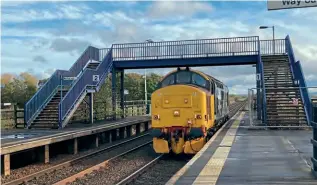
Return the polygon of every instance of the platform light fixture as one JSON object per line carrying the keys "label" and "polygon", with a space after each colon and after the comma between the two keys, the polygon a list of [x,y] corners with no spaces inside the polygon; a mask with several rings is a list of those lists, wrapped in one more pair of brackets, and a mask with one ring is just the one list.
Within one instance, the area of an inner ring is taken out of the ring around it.
{"label": "platform light fixture", "polygon": [[273,54],[275,54],[275,30],[274,26],[260,26],[259,29],[263,29],[272,28],[273,36],[273,44],[272,42],[273,48],[272,46],[273,50]]}

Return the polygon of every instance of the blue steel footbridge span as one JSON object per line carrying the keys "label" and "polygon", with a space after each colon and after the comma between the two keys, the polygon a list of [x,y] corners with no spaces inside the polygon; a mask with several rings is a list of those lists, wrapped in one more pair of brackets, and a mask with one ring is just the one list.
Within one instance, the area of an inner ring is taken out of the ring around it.
{"label": "blue steel footbridge span", "polygon": [[[45,127],[54,128],[61,128],[65,127],[81,102],[89,95],[92,114],[92,106],[93,94],[99,91],[105,80],[111,75],[112,83],[112,100],[113,110],[116,110],[116,89],[117,73],[120,73],[120,106],[123,111],[124,107],[123,96],[124,98],[123,75],[125,69],[155,68],[197,66],[251,65],[255,65],[257,77],[256,85],[257,89],[257,116],[265,125],[277,125],[290,124],[295,125],[310,124],[311,113],[310,104],[311,104],[307,89],[298,87],[306,87],[306,83],[300,62],[296,61],[289,35],[285,39],[267,40],[260,40],[258,36],[245,37],[223,38],[158,42],[148,43],[136,43],[114,44],[109,48],[103,48],[101,49],[89,46],[72,66],[69,70],[56,70],[49,79],[25,105],[25,122],[28,128],[41,128]],[[299,103],[296,107],[292,105],[292,98],[298,98]]]}

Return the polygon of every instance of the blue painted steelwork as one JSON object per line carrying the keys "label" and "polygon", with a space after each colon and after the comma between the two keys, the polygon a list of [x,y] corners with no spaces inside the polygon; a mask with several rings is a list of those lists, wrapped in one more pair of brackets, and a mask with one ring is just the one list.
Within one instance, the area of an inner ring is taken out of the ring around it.
{"label": "blue painted steelwork", "polygon": [[259,36],[252,36],[250,37],[222,38],[216,39],[185,40],[179,41],[169,41],[146,43],[138,43],[116,44],[113,45],[113,61],[134,61],[147,60],[170,59],[181,59],[196,58],[194,59],[213,57],[235,56],[248,55],[258,55],[258,44]]}
{"label": "blue painted steelwork", "polygon": [[[263,63],[261,59],[262,53],[261,47],[261,43],[259,40],[258,45],[259,43],[259,48],[258,59],[259,71],[261,75],[260,84],[262,93],[262,111],[261,109],[262,115],[262,122],[265,124],[267,124],[266,104],[266,91],[264,81],[264,70]],[[279,52],[280,51],[285,53],[285,50],[283,51],[278,48],[282,48],[281,47],[276,47],[275,45],[275,51],[276,49],[277,48]],[[280,42],[275,42],[275,44],[278,43]]]}
{"label": "blue painted steelwork", "polygon": [[97,56],[94,49],[96,49],[96,48],[89,46],[79,58],[71,67],[69,71],[61,70],[56,70],[53,74],[47,81],[25,105],[25,122],[29,127],[31,122],[44,107],[56,92],[62,80],[65,86],[67,85],[71,85],[72,81],[69,80],[65,81],[59,78],[61,78],[61,76],[66,77],[74,77],[78,75],[82,70],[82,69],[89,61],[89,59],[95,59]]}
{"label": "blue painted steelwork", "polygon": [[311,112],[311,100],[309,96],[307,88],[306,83],[302,69],[299,61],[295,63],[295,58],[291,42],[289,37],[288,35],[285,39],[286,49],[287,53],[288,53],[290,65],[293,81],[294,82],[298,83],[299,88],[301,96],[302,101],[304,105],[305,115],[306,115],[307,123],[310,124]]}
{"label": "blue painted steelwork", "polygon": [[299,90],[300,90],[301,97],[303,102],[306,114],[306,118],[308,123],[309,124],[312,117],[312,112],[311,105],[312,107],[311,99],[309,95],[305,79],[300,62],[301,61],[297,61],[294,65],[295,80],[297,80],[300,88]]}
{"label": "blue painted steelwork", "polygon": [[[112,67],[112,53],[111,49],[110,49],[102,61],[96,69],[91,69],[85,68],[85,69],[73,84],[72,86],[67,93],[63,98],[59,104],[59,127],[61,128],[65,126],[66,125],[62,125],[62,122],[74,107],[78,101],[86,91],[87,88],[94,89],[96,89],[96,87],[101,86],[104,81],[105,78],[111,69]],[[93,75],[99,75],[100,80],[97,82],[93,81]],[[99,50],[98,48],[98,53],[96,56],[97,61],[99,61]]]}
{"label": "blue painted steelwork", "polygon": [[[42,109],[45,104],[50,98],[60,84],[60,76],[78,76],[77,80],[73,81],[70,89],[61,101],[59,105],[59,121],[61,123],[74,107],[82,94],[86,92],[86,88],[89,87],[98,91],[113,66],[113,80],[115,80],[115,72],[117,68],[124,69],[169,67],[192,66],[200,66],[257,64],[257,70],[261,75],[261,82],[257,86],[263,88],[262,105],[258,108],[262,110],[262,118],[265,120],[266,101],[265,94],[263,66],[261,59],[261,55],[284,54],[288,51],[291,51],[291,46],[289,38],[275,40],[275,52],[270,48],[274,42],[270,40],[260,41],[258,36],[252,36],[250,37],[222,38],[214,39],[187,40],[179,41],[171,41],[144,43],[113,44],[111,52],[109,49],[100,49],[89,47],[71,68],[69,71],[56,71],[49,80],[26,105],[26,122],[36,115],[37,112]],[[101,63],[96,70],[86,69],[85,67],[90,60],[101,61]],[[101,75],[99,82],[92,82],[92,75]],[[293,75],[293,65],[291,65],[292,73]],[[290,58],[294,56],[289,54]]]}
{"label": "blue painted steelwork", "polygon": [[116,68],[114,67],[113,66],[112,70],[111,74],[112,73],[111,79],[112,83],[112,103],[113,119],[117,118],[116,117],[116,107],[117,103],[116,102],[116,93],[117,95],[116,90]]}
{"label": "blue painted steelwork", "polygon": [[258,56],[256,55],[252,55],[246,56],[248,55],[244,56],[233,56],[213,57],[197,58],[175,59],[166,59],[148,60],[144,60],[136,61],[138,60],[128,61],[114,61],[114,67],[122,69],[131,69],[152,68],[159,68],[178,67],[189,66],[187,67],[206,66],[218,66],[239,65],[249,65],[256,64]]}
{"label": "blue painted steelwork", "polygon": [[313,133],[313,139],[312,137],[311,142],[313,146],[313,155],[311,159],[312,163],[312,172],[315,176],[317,179],[317,105],[313,105],[312,107],[313,111],[312,121],[310,123],[311,127],[312,125]]}

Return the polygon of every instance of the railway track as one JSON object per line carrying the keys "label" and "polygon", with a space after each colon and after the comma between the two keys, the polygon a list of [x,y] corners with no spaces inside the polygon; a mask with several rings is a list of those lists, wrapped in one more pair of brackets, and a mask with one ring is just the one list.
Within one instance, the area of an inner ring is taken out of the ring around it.
{"label": "railway track", "polygon": [[[57,185],[70,183],[73,184],[116,184],[126,184],[130,183],[135,184],[146,184],[149,180],[155,184],[160,184],[163,182],[167,182],[169,178],[181,168],[189,160],[185,159],[179,160],[168,155],[158,155],[154,153],[151,146],[151,138],[148,133],[107,147],[88,154],[56,165],[35,173],[30,174],[18,179],[13,180],[9,182],[1,182],[5,185],[18,184],[55,184]],[[230,117],[231,117],[247,103],[243,101],[244,102],[236,102],[229,107]],[[147,179],[152,177],[159,178],[160,180]]]}
{"label": "railway track", "polygon": [[81,171],[86,168],[93,166],[99,162],[112,157],[118,153],[122,153],[122,150],[126,151],[136,146],[138,146],[142,143],[151,141],[151,138],[148,133],[146,133],[141,135],[119,142],[107,147],[101,148],[97,150],[76,158],[73,158],[64,162],[60,163],[36,172],[24,175],[23,177],[14,179],[9,181],[7,180],[2,180],[3,185],[29,184],[51,184],[74,174],[78,173],[78,171]]}
{"label": "railway track", "polygon": [[[185,156],[181,156],[181,158],[168,155],[160,155],[139,169],[122,180],[118,183],[115,185],[123,185],[128,184],[137,185],[148,184],[150,181],[152,185],[159,185],[164,184],[180,169],[187,163],[189,159],[184,157],[187,157]],[[230,118],[235,115],[238,111],[246,105],[246,101],[242,101],[240,102],[236,102],[229,107],[230,114]]]}

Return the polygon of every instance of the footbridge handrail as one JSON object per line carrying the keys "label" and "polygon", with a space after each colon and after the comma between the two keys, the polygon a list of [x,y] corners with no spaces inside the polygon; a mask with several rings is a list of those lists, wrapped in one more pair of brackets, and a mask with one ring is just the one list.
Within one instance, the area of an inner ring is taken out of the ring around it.
{"label": "footbridge handrail", "polygon": [[47,102],[55,91],[57,87],[61,84],[61,80],[63,85],[69,85],[73,82],[69,80],[65,81],[60,77],[74,77],[78,75],[82,70],[83,68],[91,59],[96,60],[98,56],[97,57],[98,53],[96,53],[96,48],[89,46],[71,67],[68,71],[66,70],[56,70],[53,74],[46,82],[35,94],[25,105],[25,122],[28,126],[29,125],[31,120],[32,120],[43,107]]}
{"label": "footbridge handrail", "polygon": [[[87,89],[87,87],[96,87],[101,85],[104,80],[104,76],[105,76],[110,72],[112,65],[112,53],[111,49],[106,49],[107,53],[102,61],[99,66],[95,69],[90,69],[86,68],[73,84],[72,86],[66,94],[62,99],[59,104],[59,128],[63,127],[62,123],[63,121],[69,113],[74,107],[83,93],[85,93]],[[98,81],[94,81],[93,79],[93,75],[99,75],[100,80]],[[105,51],[105,49],[104,49],[100,51]],[[101,56],[103,55],[98,55]]]}
{"label": "footbridge handrail", "polygon": [[171,41],[153,42],[137,43],[115,44],[112,45],[113,49],[113,61],[130,60],[139,60],[166,59],[189,58],[196,58],[216,56],[248,55],[257,55],[259,50],[258,45],[259,36],[252,36],[250,37],[243,37],[208,39],[191,40]]}
{"label": "footbridge handrail", "polygon": [[296,62],[294,53],[291,42],[290,38],[287,34],[287,36],[285,39],[286,48],[289,58],[291,71],[292,73],[292,78],[295,84],[302,88],[299,89],[300,91],[301,98],[303,102],[304,106],[305,113],[308,125],[309,123],[310,125],[311,113],[311,101],[308,92],[306,83],[302,69],[300,62],[301,61],[298,61]]}

